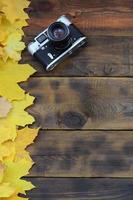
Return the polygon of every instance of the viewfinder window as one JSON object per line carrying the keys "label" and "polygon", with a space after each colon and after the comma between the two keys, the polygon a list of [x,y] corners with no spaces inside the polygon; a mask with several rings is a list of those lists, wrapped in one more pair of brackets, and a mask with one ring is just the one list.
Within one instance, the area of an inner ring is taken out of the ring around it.
{"label": "viewfinder window", "polygon": [[46,36],[43,34],[41,35],[36,39],[40,44],[44,42],[46,40]]}

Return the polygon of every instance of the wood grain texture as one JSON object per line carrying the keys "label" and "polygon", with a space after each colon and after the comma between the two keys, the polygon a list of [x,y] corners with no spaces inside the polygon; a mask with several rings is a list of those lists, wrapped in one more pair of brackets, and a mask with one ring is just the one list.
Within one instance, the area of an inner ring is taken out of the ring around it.
{"label": "wood grain texture", "polygon": [[[28,83],[21,85],[28,92],[36,97],[35,105],[27,110],[28,112],[35,116],[36,122],[32,127],[40,127],[46,130],[41,130],[39,136],[34,145],[28,149],[36,164],[32,169],[30,174],[27,179],[33,182],[37,188],[28,193],[27,197],[37,200],[45,199],[50,200],[132,200],[133,198],[133,88],[132,90],[133,81],[133,4],[132,0],[81,0],[32,0],[30,7],[27,11],[30,15],[29,26],[24,29],[26,35],[24,39],[27,45],[41,31],[63,14],[65,14],[85,33],[88,38],[88,44],[63,62],[50,73],[46,73],[42,66],[25,50],[23,53],[22,63],[29,63],[37,69],[37,73],[30,79]],[[46,129],[55,129],[50,131]]]}
{"label": "wood grain texture", "polygon": [[45,200],[43,199],[50,200],[126,200],[124,199],[132,200],[133,194],[133,189],[132,191],[133,185],[133,180],[129,179],[93,179],[81,178],[77,179],[67,178],[56,178],[58,179],[52,178],[38,178],[36,179],[29,179],[33,181],[33,182],[37,187],[37,188],[28,193],[28,198],[29,197],[34,200]]}
{"label": "wood grain texture", "polygon": [[[84,47],[80,49],[55,68],[53,71],[49,72],[49,73],[45,71],[44,67],[34,58],[30,55],[28,51],[23,52],[23,63],[29,63],[37,69],[37,74],[36,72],[35,76],[133,76],[133,37],[129,37],[107,36],[89,36],[88,39],[88,45],[86,45],[85,49]],[[33,36],[29,37],[27,35],[26,40],[27,38],[27,44],[32,40]]]}
{"label": "wood grain texture", "polygon": [[65,0],[32,0],[32,4],[30,5],[29,12],[31,18],[29,21],[30,25],[34,27],[31,31],[36,28],[36,30],[42,29],[42,28],[47,26],[53,21],[63,14],[66,14],[73,18],[74,22],[75,23],[83,30],[89,35],[133,35],[133,11],[132,0],[123,0],[123,2],[121,2],[121,0],[114,1],[116,0],[107,1],[95,0],[97,1],[89,0],[83,0],[82,2],[78,0],[71,0],[68,2]]}
{"label": "wood grain texture", "polygon": [[133,91],[132,87],[133,83],[133,79],[123,78],[119,79],[115,78],[54,78],[46,78],[33,78],[29,80],[25,87],[23,86],[28,92],[36,97],[35,103],[29,111],[35,118],[36,120],[34,127],[40,126],[41,128],[48,129],[119,129],[133,129]]}
{"label": "wood grain texture", "polygon": [[31,17],[29,21],[29,27],[25,28],[25,33],[26,35],[25,40],[26,44],[32,41],[35,36],[47,27],[50,23],[54,22],[57,18],[63,14],[67,14],[78,27],[85,33],[88,38],[88,44],[86,48],[82,48],[64,62],[58,66],[55,70],[49,73],[46,73],[41,64],[30,56],[26,49],[23,55],[23,63],[29,63],[33,65],[37,70],[36,76],[103,76],[133,76],[133,59],[132,54],[133,50],[133,13],[132,0],[125,1],[116,0],[118,1],[111,0],[110,2],[97,0],[94,2],[93,0],[85,1],[87,0],[80,1],[72,0],[68,2],[65,0],[33,0],[28,11]]}
{"label": "wood grain texture", "polygon": [[34,146],[29,148],[32,157],[36,164],[34,166],[31,171],[30,176],[61,177],[133,177],[133,131],[81,131],[41,131],[38,137]]}

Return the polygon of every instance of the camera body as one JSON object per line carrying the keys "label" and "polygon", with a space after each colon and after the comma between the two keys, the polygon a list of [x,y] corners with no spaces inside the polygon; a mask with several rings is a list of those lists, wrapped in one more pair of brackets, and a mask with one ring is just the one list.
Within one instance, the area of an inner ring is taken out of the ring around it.
{"label": "camera body", "polygon": [[46,69],[48,71],[52,70],[52,69],[66,57],[70,55],[77,49],[86,43],[86,38],[84,34],[80,32],[80,31],[67,17],[63,15],[57,21],[52,24],[38,35],[35,37],[33,42],[28,45],[28,49],[29,53],[39,60]]}

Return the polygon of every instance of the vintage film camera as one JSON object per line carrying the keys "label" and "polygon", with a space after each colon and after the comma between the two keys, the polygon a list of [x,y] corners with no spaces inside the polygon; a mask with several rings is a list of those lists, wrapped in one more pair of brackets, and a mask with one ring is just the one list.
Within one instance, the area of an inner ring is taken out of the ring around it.
{"label": "vintage film camera", "polygon": [[86,43],[86,38],[84,34],[80,32],[80,31],[67,17],[63,15],[57,21],[53,23],[36,37],[35,38],[33,42],[28,45],[28,49],[29,53],[38,59],[46,69],[48,71],[52,70],[52,69],[66,57],[70,55],[77,49]]}

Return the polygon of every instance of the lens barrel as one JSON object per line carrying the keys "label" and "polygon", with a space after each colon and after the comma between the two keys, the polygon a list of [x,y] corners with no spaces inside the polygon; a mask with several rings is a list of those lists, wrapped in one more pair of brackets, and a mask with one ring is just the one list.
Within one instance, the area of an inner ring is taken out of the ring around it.
{"label": "lens barrel", "polygon": [[67,48],[70,43],[70,31],[68,27],[68,25],[67,27],[64,23],[60,22],[55,22],[51,24],[48,28],[47,33],[48,37],[55,47],[55,48],[59,49],[63,48]]}

